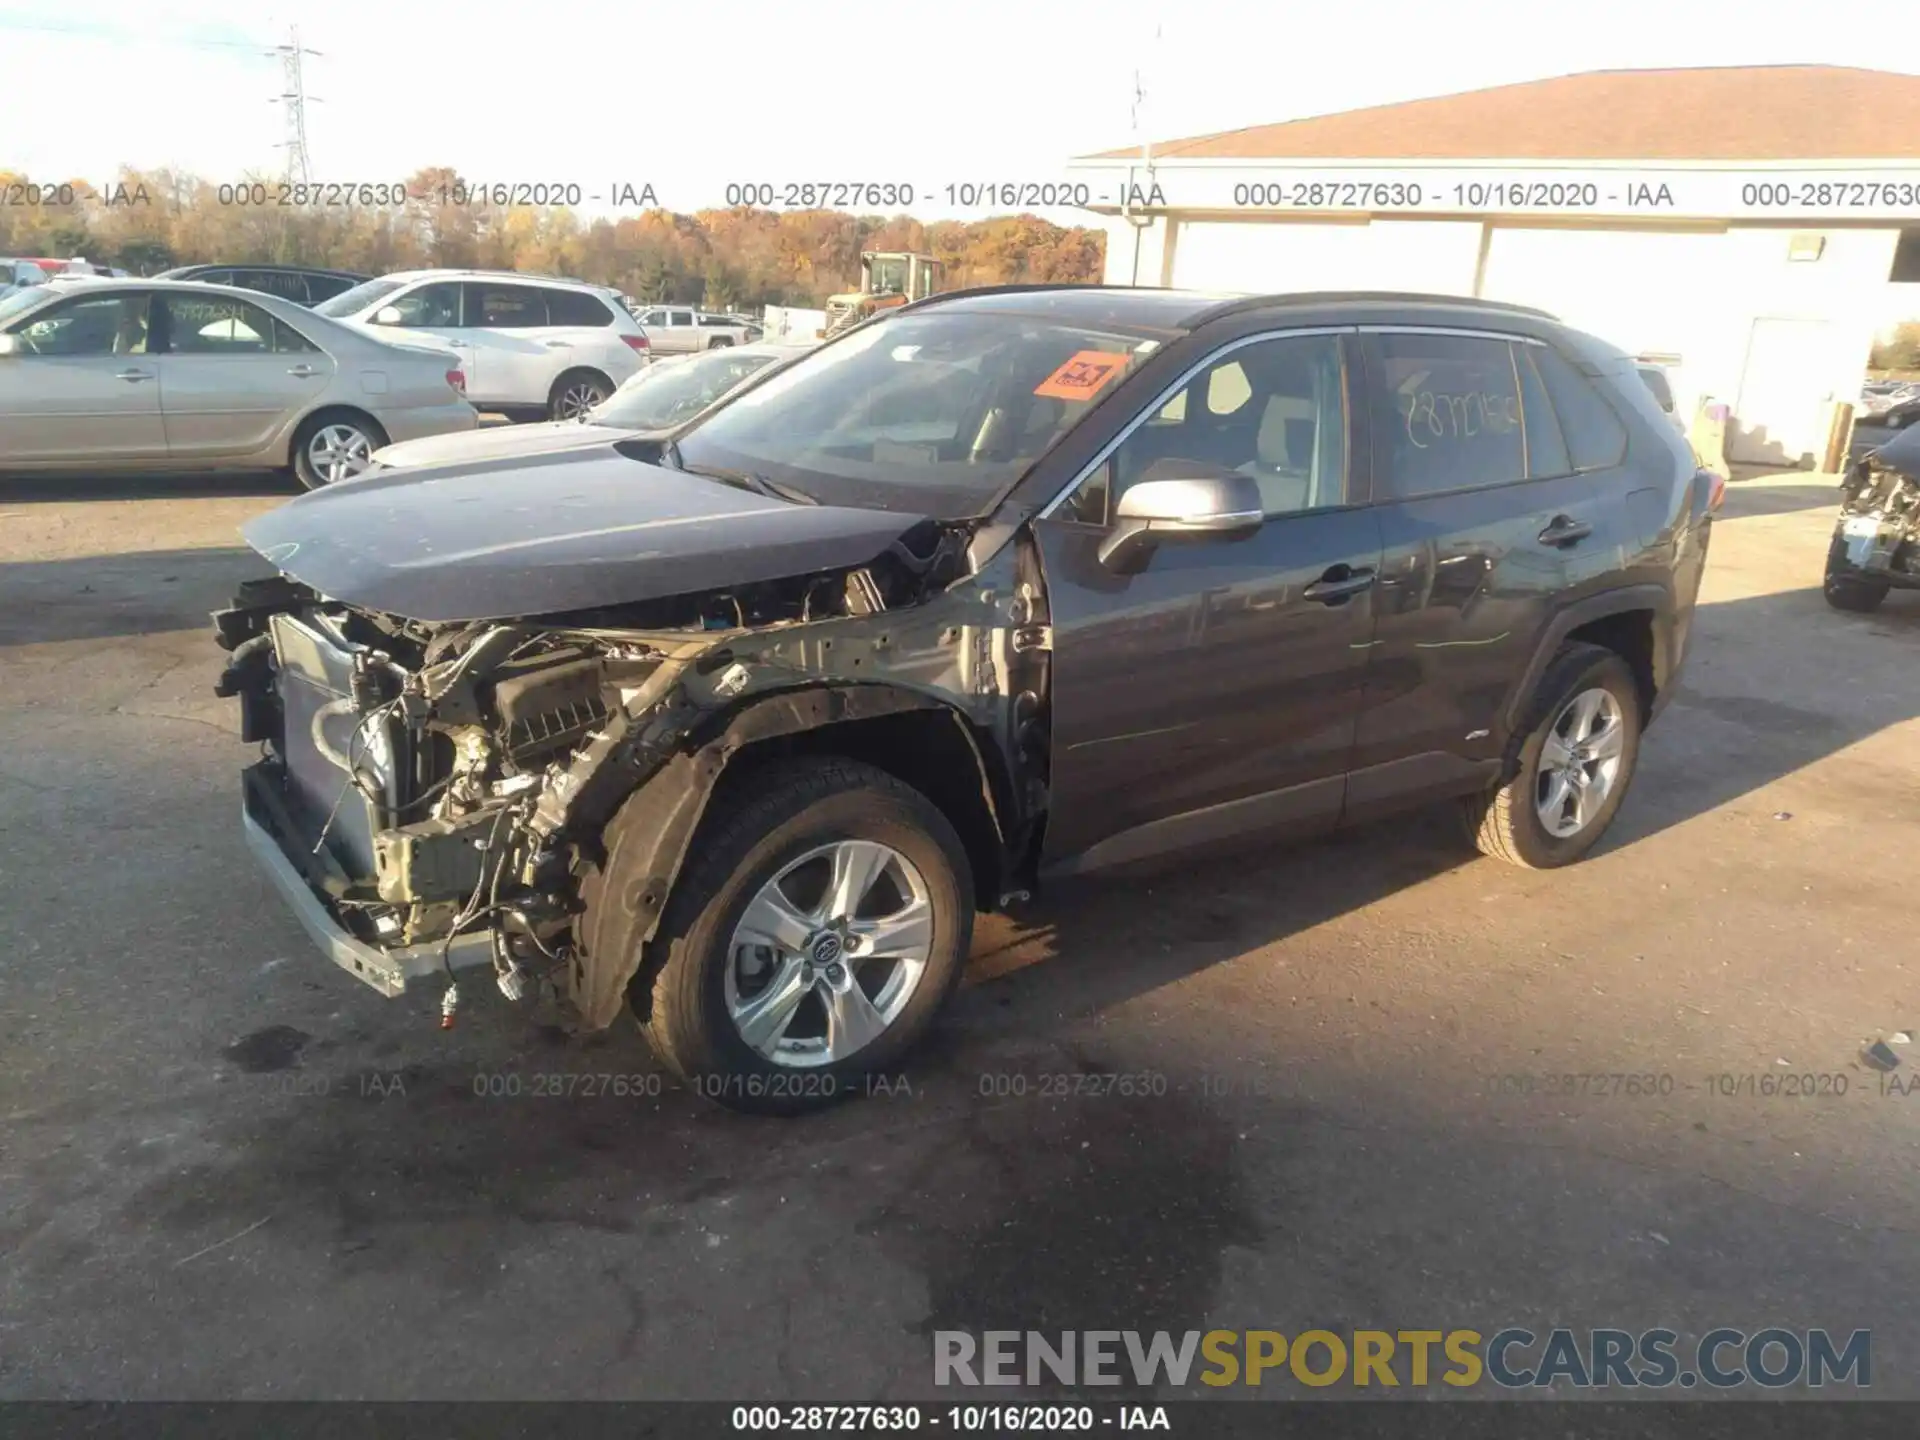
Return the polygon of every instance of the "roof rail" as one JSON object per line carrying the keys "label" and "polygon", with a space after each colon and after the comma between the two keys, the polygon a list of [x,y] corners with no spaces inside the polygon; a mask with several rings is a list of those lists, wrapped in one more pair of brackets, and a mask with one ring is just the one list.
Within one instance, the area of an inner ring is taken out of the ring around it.
{"label": "roof rail", "polygon": [[1195,316],[1190,323],[1195,328],[1226,316],[1278,306],[1305,306],[1329,303],[1370,302],[1427,304],[1511,314],[1522,314],[1559,323],[1559,317],[1541,309],[1517,304],[1474,297],[1421,292],[1367,291],[1293,292],[1252,296],[1226,301]]}
{"label": "roof rail", "polygon": [[973,287],[965,289],[937,293],[881,313],[896,313],[900,310],[918,308],[944,301],[990,295],[1087,290],[1116,291],[1149,291],[1165,292],[1168,287],[1107,285],[1091,282],[1035,282]]}

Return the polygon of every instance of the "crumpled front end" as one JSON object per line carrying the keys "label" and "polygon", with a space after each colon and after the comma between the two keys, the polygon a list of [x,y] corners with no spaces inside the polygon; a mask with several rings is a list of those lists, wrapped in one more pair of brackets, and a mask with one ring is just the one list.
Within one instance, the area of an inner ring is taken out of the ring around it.
{"label": "crumpled front end", "polygon": [[1829,559],[1829,576],[1896,588],[1920,588],[1920,453],[1911,453],[1920,448],[1895,442],[1861,460],[1843,481],[1841,512],[1833,537]]}
{"label": "crumpled front end", "polygon": [[[510,999],[547,976],[563,986],[590,1025],[612,1023],[638,955],[583,957],[582,918],[603,860],[602,831],[643,788],[662,837],[658,895],[607,897],[610,907],[655,906],[663,899],[719,768],[738,741],[740,711],[760,702],[752,727],[795,730],[912,707],[947,711],[967,737],[996,732],[1013,711],[997,647],[1009,633],[1005,597],[950,583],[963,571],[961,535],[941,530],[859,567],[712,592],[531,619],[425,622],[328,599],[288,575],[250,583],[214,621],[230,657],[218,693],[240,699],[243,738],[264,748],[243,777],[248,842],[303,925],[334,961],[389,997],[430,976],[489,965]],[[645,924],[602,929],[632,952],[648,932]]]}

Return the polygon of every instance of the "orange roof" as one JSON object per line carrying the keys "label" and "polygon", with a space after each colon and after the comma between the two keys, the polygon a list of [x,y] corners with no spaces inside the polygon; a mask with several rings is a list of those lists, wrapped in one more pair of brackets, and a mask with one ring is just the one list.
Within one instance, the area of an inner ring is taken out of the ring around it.
{"label": "orange roof", "polygon": [[[1297,159],[1709,161],[1920,159],[1920,76],[1860,68],[1818,65],[1596,71],[1374,107],[1153,144],[1153,159]],[[1132,159],[1140,153],[1136,145],[1083,158]]]}

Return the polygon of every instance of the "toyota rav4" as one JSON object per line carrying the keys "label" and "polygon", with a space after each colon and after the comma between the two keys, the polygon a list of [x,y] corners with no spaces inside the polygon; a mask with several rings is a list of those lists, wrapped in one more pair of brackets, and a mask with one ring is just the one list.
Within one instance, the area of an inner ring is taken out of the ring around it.
{"label": "toyota rav4", "polygon": [[246,739],[267,749],[244,773],[244,832],[285,899],[331,958],[385,994],[442,983],[449,1024],[470,966],[514,999],[547,980],[591,1029],[633,1010],[664,1064],[703,1093],[750,1110],[802,1110],[898,1063],[958,982],[976,914],[1029,896],[1045,878],[1334,827],[1424,802],[1449,802],[1485,851],[1532,868],[1571,863],[1597,842],[1624,802],[1645,728],[1674,693],[1718,496],[1624,353],[1536,311],[1460,299],[1375,293],[1226,298],[1162,290],[1036,286],[942,295],[875,317],[677,434],[540,457],[386,473],[298,498],[247,527],[247,540],[278,569],[215,617]]}

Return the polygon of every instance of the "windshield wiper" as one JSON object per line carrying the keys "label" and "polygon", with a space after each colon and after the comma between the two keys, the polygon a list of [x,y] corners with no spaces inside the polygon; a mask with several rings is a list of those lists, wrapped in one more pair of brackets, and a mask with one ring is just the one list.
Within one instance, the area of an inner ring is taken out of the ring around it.
{"label": "windshield wiper", "polygon": [[770,498],[778,498],[795,504],[818,505],[818,500],[805,492],[750,472],[702,466],[689,468],[680,463],[676,446],[673,453],[677,468],[690,473],[712,478]]}

